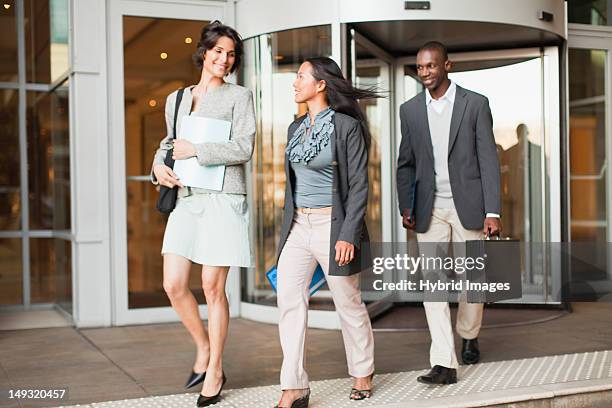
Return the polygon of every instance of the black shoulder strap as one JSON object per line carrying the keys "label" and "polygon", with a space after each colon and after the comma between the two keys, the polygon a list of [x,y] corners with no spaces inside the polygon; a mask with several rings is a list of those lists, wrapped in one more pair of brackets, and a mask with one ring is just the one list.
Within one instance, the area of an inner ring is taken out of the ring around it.
{"label": "black shoulder strap", "polygon": [[173,124],[173,137],[175,140],[177,136],[176,133],[176,128],[177,120],[180,104],[182,100],[183,95],[185,88],[182,88],[178,90],[176,98],[175,108]]}

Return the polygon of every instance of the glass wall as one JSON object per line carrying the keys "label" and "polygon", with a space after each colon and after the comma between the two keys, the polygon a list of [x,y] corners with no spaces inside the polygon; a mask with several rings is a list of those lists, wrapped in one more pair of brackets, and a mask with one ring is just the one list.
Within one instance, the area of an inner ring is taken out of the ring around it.
{"label": "glass wall", "polygon": [[0,82],[18,82],[18,55],[17,32],[16,5],[16,0],[5,0],[0,8],[0,33],[2,34],[0,42]]}
{"label": "glass wall", "polygon": [[[4,142],[0,155],[0,280],[0,305],[57,304],[71,314],[72,283],[71,268],[72,239],[71,234],[70,147],[69,120],[69,80],[68,30],[69,0],[6,0],[0,8],[0,123],[0,136]],[[18,21],[16,15],[24,15],[23,21]],[[25,48],[19,52],[19,43]]]}
{"label": "glass wall", "polygon": [[71,275],[71,242],[63,239],[51,238],[31,238],[30,242],[31,268],[30,272],[31,290],[31,299],[32,303],[57,303],[65,307],[70,303],[71,299],[72,276]]}
{"label": "glass wall", "polygon": [[60,86],[49,92],[27,92],[27,144],[28,150],[29,224],[31,229],[44,230],[70,231],[70,172],[69,149],[68,80]]}
{"label": "glass wall", "polygon": [[568,14],[568,21],[571,23],[575,23],[597,25],[612,25],[612,3],[608,0],[567,0]]}
{"label": "glass wall", "polygon": [[[252,161],[252,182],[250,188],[253,240],[256,244],[256,267],[251,269],[244,268],[242,272],[242,300],[247,302],[276,305],[275,295],[266,279],[265,274],[276,262],[276,253],[281,224],[285,190],[284,151],[287,140],[287,128],[292,121],[306,112],[306,107],[295,103],[292,84],[300,64],[306,58],[317,56],[331,56],[331,26],[315,26],[262,35],[245,41],[245,58],[242,73],[242,84],[254,91],[257,117],[258,137]],[[313,306],[329,307],[328,301],[315,297],[312,302]]]}
{"label": "glass wall", "polygon": [[608,294],[612,275],[609,270],[610,260],[609,255],[610,179],[608,168],[609,148],[609,130],[606,116],[609,110],[606,100],[609,87],[606,80],[608,50],[570,48],[568,56],[569,68],[569,116],[570,239],[573,243],[570,274],[567,285],[572,296],[582,299],[596,300],[598,296]]}
{"label": "glass wall", "polygon": [[10,238],[0,238],[0,305],[16,305],[23,304],[24,300],[23,285],[24,280],[23,271],[23,250],[22,239]]}
{"label": "glass wall", "polygon": [[[201,74],[192,61],[199,35],[206,21],[199,21],[123,16],[124,57],[125,139],[127,190],[128,286],[128,308],[162,307],[171,305],[162,287],[163,277],[161,247],[167,217],[162,215],[156,210],[157,188],[150,183],[150,172],[154,154],[161,140],[166,136],[165,105],[167,95],[180,88],[196,84]],[[201,287],[200,267],[194,264],[190,279],[190,287],[200,303],[205,302]]]}
{"label": "glass wall", "polygon": [[608,237],[607,212],[607,194],[608,166],[607,162],[605,81],[607,52],[603,50],[577,49],[570,49],[568,57],[570,76],[569,98],[570,102],[570,138],[569,142],[570,160],[570,205],[571,217],[570,232],[572,241],[598,242],[606,242]]}
{"label": "glass wall", "polygon": [[24,0],[25,11],[26,65],[26,77],[28,82],[46,83],[54,82],[64,75],[69,68],[68,45],[68,0]]}
{"label": "glass wall", "polygon": [[0,150],[0,231],[15,231],[21,229],[21,190],[20,183],[19,114],[18,110],[19,98],[18,89],[0,89],[0,137],[4,142],[4,148]]}

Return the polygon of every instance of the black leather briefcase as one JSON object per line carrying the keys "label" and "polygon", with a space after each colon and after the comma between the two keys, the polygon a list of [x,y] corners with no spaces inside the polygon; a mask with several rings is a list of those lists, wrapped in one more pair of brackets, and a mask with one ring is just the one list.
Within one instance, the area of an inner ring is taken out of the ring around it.
{"label": "black leather briefcase", "polygon": [[479,257],[483,259],[484,269],[473,268],[466,272],[467,301],[471,303],[489,303],[512,299],[522,298],[521,242],[515,239],[492,237],[487,239],[466,241],[466,255],[475,259]]}

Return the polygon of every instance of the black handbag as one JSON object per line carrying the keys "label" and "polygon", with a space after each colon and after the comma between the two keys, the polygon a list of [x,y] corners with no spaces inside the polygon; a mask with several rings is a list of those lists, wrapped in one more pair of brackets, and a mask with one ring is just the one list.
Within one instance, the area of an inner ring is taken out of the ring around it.
{"label": "black handbag", "polygon": [[[174,209],[176,204],[178,191],[178,185],[171,188],[164,186],[160,186],[159,195],[156,206],[161,213],[171,213]],[[179,108],[184,92],[184,87],[178,90],[176,98],[175,109],[173,123],[173,140],[176,139],[176,127]],[[175,160],[172,158],[173,152],[173,148],[167,151],[164,163],[167,167],[173,168]]]}

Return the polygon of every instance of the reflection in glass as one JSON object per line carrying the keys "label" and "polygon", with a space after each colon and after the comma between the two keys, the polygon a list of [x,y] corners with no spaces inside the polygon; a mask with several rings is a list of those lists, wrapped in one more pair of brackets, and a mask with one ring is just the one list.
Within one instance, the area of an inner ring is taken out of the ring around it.
{"label": "reflection in glass", "polygon": [[[299,66],[304,59],[317,56],[331,56],[331,26],[318,26],[284,31],[265,35],[250,39],[245,42],[245,58],[242,76],[243,84],[254,91],[256,106],[258,138],[252,161],[252,174],[251,207],[254,215],[253,230],[255,235],[253,240],[256,244],[256,266],[255,271],[243,269],[243,286],[242,301],[276,305],[276,298],[264,274],[276,263],[276,253],[281,224],[285,190],[284,151],[287,140],[287,128],[292,121],[306,112],[306,107],[295,104],[292,84]],[[318,301],[315,296],[312,303],[316,306]]]}
{"label": "reflection in glass", "polygon": [[526,244],[522,247],[523,291],[525,297],[543,295],[545,278],[543,267],[543,255],[540,245],[528,245],[529,242],[543,242],[542,204],[543,197],[542,167],[544,132],[542,104],[543,99],[542,68],[544,56],[509,65],[473,71],[453,73],[449,76],[461,86],[484,95],[488,98],[493,118],[493,129],[498,149],[501,174],[502,214],[503,235],[517,239]]}
{"label": "reflection in glass", "polygon": [[571,241],[607,241],[607,227],[606,182],[607,178],[605,100],[605,66],[606,52],[602,50],[569,49],[569,69],[572,74],[570,78],[570,181]]}
{"label": "reflection in glass", "polygon": [[69,49],[68,45],[69,23],[68,17],[69,5],[68,0],[25,0],[26,67],[26,78],[28,82],[47,83],[53,82],[66,73],[69,67]]}
{"label": "reflection in glass", "polygon": [[609,0],[568,0],[568,21],[571,23],[575,23],[597,25],[608,25],[612,24],[612,16],[609,14],[612,13],[612,8]]}
{"label": "reflection in glass", "polygon": [[37,229],[70,230],[70,195],[69,120],[68,82],[50,92],[28,92],[27,97],[28,108],[27,113],[28,166],[30,229]]}
{"label": "reflection in glass", "polygon": [[0,7],[0,82],[18,82],[17,36],[16,17],[16,0],[3,0],[3,7]]}
{"label": "reflection in glass", "polygon": [[[607,185],[609,181],[608,156],[609,147],[606,139],[609,132],[606,122],[606,113],[609,109],[606,103],[606,91],[607,50],[569,49],[568,57],[570,77],[569,88],[569,146],[570,164],[570,236],[572,242],[584,242],[587,248],[588,262],[581,261],[579,256],[572,256],[568,291],[579,298],[589,298],[595,301],[598,296],[609,295],[610,282],[612,278],[609,271],[609,234],[608,215],[609,191]],[[593,267],[594,263],[600,267]]]}
{"label": "reflection in glass", "polygon": [[[371,242],[382,242],[382,210],[381,167],[381,144],[383,133],[387,129],[384,124],[389,121],[388,100],[382,99],[359,100],[360,107],[366,116],[371,137],[371,142],[368,152],[368,177],[369,187],[366,220]],[[389,68],[388,64],[374,57],[363,47],[357,42],[356,47],[356,71],[355,86],[366,89],[374,87],[383,91],[389,90]]]}
{"label": "reflection in glass", "polygon": [[[163,275],[161,249],[166,220],[155,208],[158,192],[149,180],[153,156],[161,140],[166,136],[165,107],[166,96],[178,88],[197,83],[199,79],[199,72],[192,62],[191,58],[202,27],[208,23],[201,21],[163,19],[124,16],[124,37],[125,130],[125,148],[127,184],[128,291],[128,308],[136,308],[170,306],[169,301],[162,287]],[[190,276],[190,286],[199,303],[205,303],[201,288],[201,268],[194,264]],[[166,59],[159,58],[162,52],[168,53]],[[193,40],[190,44],[184,40],[188,37]]]}
{"label": "reflection in glass", "polygon": [[20,238],[12,239],[0,238],[0,305],[10,305],[21,304],[23,301],[23,294],[22,247],[22,242]]}
{"label": "reflection in glass", "polygon": [[52,238],[34,238],[30,240],[30,269],[31,303],[60,303],[68,312],[72,309],[70,305],[72,289],[71,272],[71,242],[62,239]]}
{"label": "reflection in glass", "polygon": [[3,142],[3,147],[0,151],[0,230],[20,230],[21,224],[20,171],[18,105],[19,96],[17,90],[8,89],[0,90],[0,138]]}

